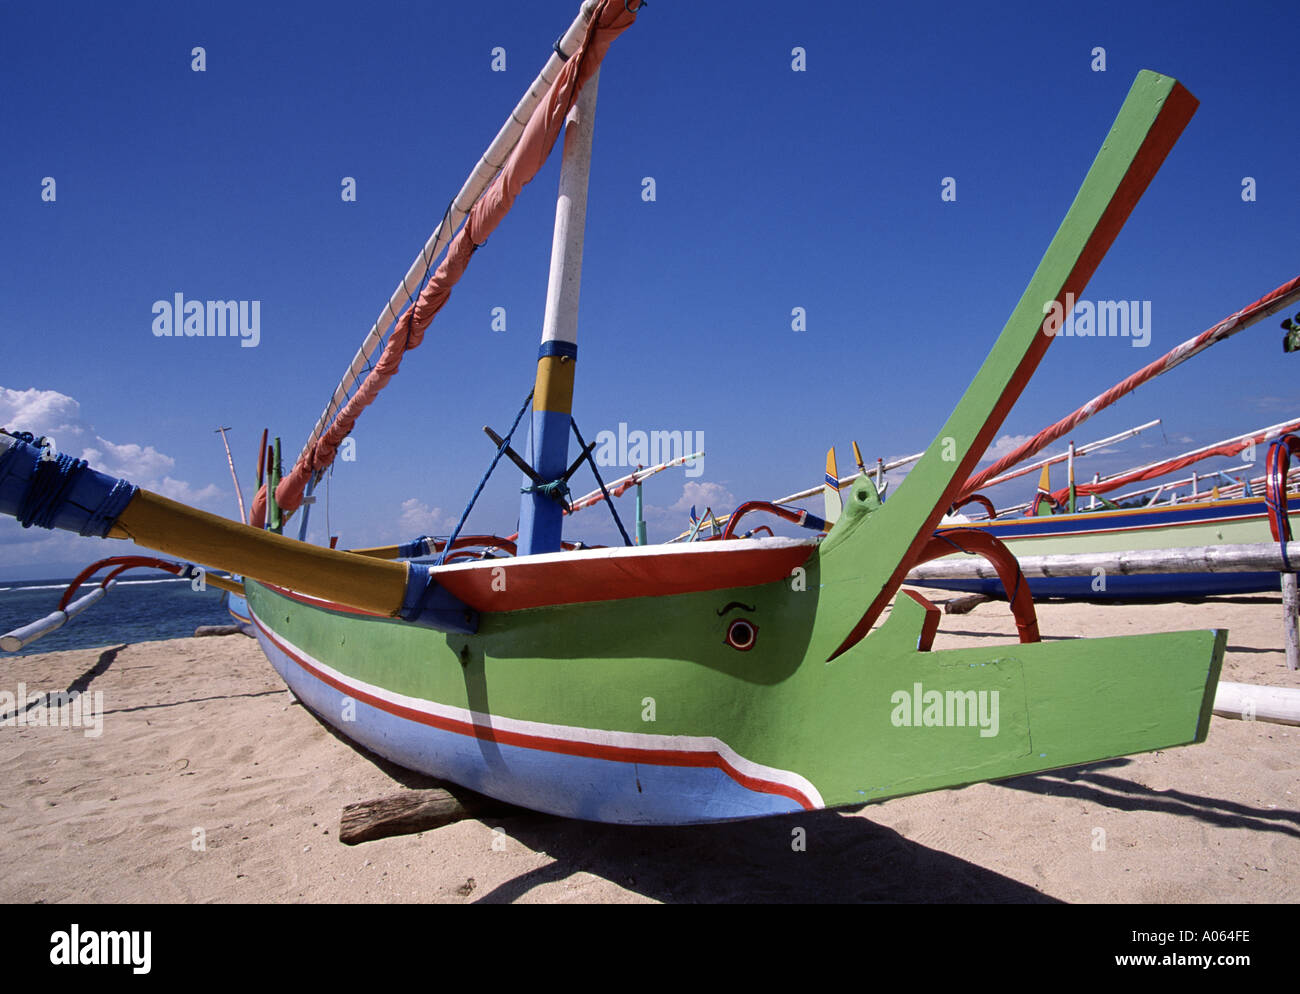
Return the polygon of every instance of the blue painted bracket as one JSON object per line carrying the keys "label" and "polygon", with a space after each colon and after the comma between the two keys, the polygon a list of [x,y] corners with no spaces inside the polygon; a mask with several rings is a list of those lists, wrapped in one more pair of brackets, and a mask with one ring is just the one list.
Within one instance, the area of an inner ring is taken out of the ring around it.
{"label": "blue painted bracket", "polygon": [[431,567],[410,564],[406,592],[400,614],[403,619],[411,623],[447,633],[466,634],[476,634],[479,627],[479,613],[437,583]]}

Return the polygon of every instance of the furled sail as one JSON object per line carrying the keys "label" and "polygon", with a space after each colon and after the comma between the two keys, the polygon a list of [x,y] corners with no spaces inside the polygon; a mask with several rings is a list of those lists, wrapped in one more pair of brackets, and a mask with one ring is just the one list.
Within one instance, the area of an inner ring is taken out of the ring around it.
{"label": "furled sail", "polygon": [[[613,40],[634,22],[639,5],[617,0],[599,0],[580,32],[578,48],[568,56],[543,98],[538,100],[503,166],[467,212],[465,223],[450,241],[444,257],[415,300],[398,318],[381,354],[341,409],[336,405],[368,362],[360,352],[295,464],[276,489],[276,501],[286,513],[298,509],[309,480],[330,466],[343,439],[349,434],[362,410],[369,405],[398,371],[405,353],[422,344],[424,332],[448,299],[475,250],[484,244],[508,212],[520,191],[540,170],[563,128],[564,119],[583,86],[594,75]],[[266,519],[267,497],[264,485],[254,500],[249,523],[262,528]],[[424,258],[434,259],[447,218],[431,240],[433,244],[412,267],[417,286]],[[408,289],[410,274],[394,295],[396,301]],[[377,340],[374,327],[362,351]],[[467,186],[482,172],[481,161]],[[574,34],[572,27],[561,43]],[[393,312],[392,301],[384,313]],[[330,422],[331,409],[338,411]]]}

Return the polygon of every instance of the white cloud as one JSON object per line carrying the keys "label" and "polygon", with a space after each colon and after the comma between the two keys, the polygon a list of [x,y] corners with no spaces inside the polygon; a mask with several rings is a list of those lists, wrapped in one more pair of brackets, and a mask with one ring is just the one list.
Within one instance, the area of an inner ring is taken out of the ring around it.
{"label": "white cloud", "polygon": [[168,476],[159,481],[155,481],[147,488],[171,499],[192,506],[213,502],[224,495],[225,491],[214,483],[197,489],[187,482],[176,480]]}
{"label": "white cloud", "polygon": [[59,441],[60,436],[80,438],[86,434],[89,427],[81,417],[79,403],[73,398],[55,391],[31,389],[21,391],[0,387],[0,427],[7,427],[13,430],[29,430],[41,435],[48,435]]}
{"label": "white cloud", "polygon": [[[723,483],[689,481],[684,483],[681,496],[669,506],[646,504],[644,512],[651,533],[651,541],[661,541],[690,529],[689,512],[693,505],[701,516],[710,507],[718,517],[733,511],[739,502]],[[628,528],[632,528],[631,522],[625,522]]]}
{"label": "white cloud", "polygon": [[981,462],[995,461],[1009,454],[1029,440],[1033,436],[1027,435],[1002,435],[991,445],[981,458]]}
{"label": "white cloud", "polygon": [[142,487],[188,503],[211,500],[222,495],[222,488],[212,484],[199,488],[169,475],[175,466],[175,459],[148,445],[133,443],[116,443],[96,434],[94,427],[82,415],[80,405],[74,398],[52,390],[16,390],[0,387],[0,426],[15,430],[25,430],[52,438],[59,450],[85,460],[96,470],[126,479]]}
{"label": "white cloud", "polygon": [[725,486],[719,483],[690,481],[684,484],[682,496],[666,510],[685,514],[694,505],[699,513],[703,514],[705,507],[712,507],[716,513],[726,513],[736,506],[737,500]]}
{"label": "white cloud", "polygon": [[1273,411],[1291,413],[1295,408],[1295,398],[1286,398],[1268,395],[1249,398],[1248,402],[1257,409],[1263,411]]}
{"label": "white cloud", "polygon": [[[153,446],[143,446],[133,443],[118,445],[96,436],[95,444],[82,449],[80,458],[85,459],[93,468],[110,475],[122,477],[133,482],[141,480],[160,480],[175,466],[175,459],[158,452]],[[64,443],[55,435],[56,442]]]}
{"label": "white cloud", "polygon": [[409,498],[402,502],[398,521],[403,537],[409,540],[419,535],[448,534],[457,521],[448,515],[440,508],[428,506],[416,498]]}

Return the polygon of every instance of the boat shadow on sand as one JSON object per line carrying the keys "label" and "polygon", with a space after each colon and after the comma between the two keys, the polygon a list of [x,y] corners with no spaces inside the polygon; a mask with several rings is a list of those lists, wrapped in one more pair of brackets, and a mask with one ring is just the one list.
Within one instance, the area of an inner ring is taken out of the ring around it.
{"label": "boat shadow on sand", "polygon": [[[486,820],[526,846],[554,857],[556,862],[501,884],[478,899],[480,903],[506,903],[520,899],[532,887],[557,882],[577,872],[592,873],[651,898],[671,903],[719,902],[1064,903],[1030,886],[966,860],[920,844],[858,815],[865,806],[720,825],[677,828],[614,828],[530,815]],[[1074,799],[1129,812],[1149,812],[1191,818],[1217,828],[1272,832],[1300,840],[1300,812],[1256,807],[1210,796],[1175,790],[1154,790],[1121,775],[1132,760],[1121,759],[999,781],[998,786],[1040,795]],[[790,842],[799,828],[806,832],[807,851],[794,852]]]}
{"label": "boat shadow on sand", "polygon": [[[560,882],[580,873],[597,876],[649,898],[670,903],[1061,903],[1032,887],[971,862],[910,840],[892,829],[853,815],[851,808],[702,826],[668,827],[613,826],[571,821],[526,813],[517,817],[486,820],[517,842],[553,858],[554,862],[506,881],[479,897],[476,903],[513,903],[536,887]],[[795,839],[800,838],[807,849],[796,849]]]}
{"label": "boat shadow on sand", "polygon": [[1170,814],[1192,818],[1218,828],[1237,828],[1277,833],[1300,840],[1300,811],[1255,807],[1219,798],[1172,789],[1158,790],[1112,773],[1131,763],[1127,758],[1059,770],[1048,773],[1000,781],[999,786],[1046,796],[1069,798],[1127,812],[1146,812]]}
{"label": "boat shadow on sand", "polygon": [[[710,825],[670,827],[604,825],[558,818],[524,810],[479,819],[517,843],[554,861],[510,879],[479,895],[474,903],[511,903],[525,898],[535,888],[560,883],[582,873],[598,877],[653,900],[669,903],[851,902],[856,903],[1062,903],[1059,899],[983,866],[921,844],[860,815],[869,805]],[[1119,774],[1133,761],[1120,759],[999,781],[1001,787],[1046,796],[1070,798],[1120,810],[1178,815],[1219,828],[1271,832],[1300,839],[1300,812],[1257,807],[1179,790],[1155,790]],[[348,740],[325,722],[319,724],[339,741],[380,768],[398,784],[412,790],[446,786],[459,796],[473,793],[396,765]]]}
{"label": "boat shadow on sand", "polygon": [[[653,900],[669,903],[872,903],[1061,903],[1032,887],[974,863],[912,841],[892,829],[855,815],[868,805],[709,825],[669,827],[611,825],[565,819],[520,809],[479,819],[517,843],[554,861],[510,879],[479,895],[473,903],[513,903],[538,887],[559,883],[582,873],[598,877]],[[468,790],[398,766],[357,744],[314,715],[323,730],[391,776],[395,785],[414,790],[443,787],[462,798],[476,796]]]}

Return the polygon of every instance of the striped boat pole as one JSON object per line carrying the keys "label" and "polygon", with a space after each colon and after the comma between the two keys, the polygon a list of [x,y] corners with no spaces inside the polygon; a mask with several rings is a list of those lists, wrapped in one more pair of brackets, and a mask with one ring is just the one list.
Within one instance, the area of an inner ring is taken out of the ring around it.
{"label": "striped boat pole", "polygon": [[[544,322],[535,383],[531,428],[531,457],[534,470],[545,481],[557,481],[568,469],[568,451],[577,348],[576,341],[589,171],[599,71],[584,86],[567,117]],[[560,551],[564,504],[554,495],[538,491],[525,476],[519,519],[518,555]]]}
{"label": "striped boat pole", "polygon": [[842,510],[842,500],[839,490],[839,482],[835,451],[833,446],[827,451],[823,491],[825,514],[825,521],[833,525],[838,519]]}

